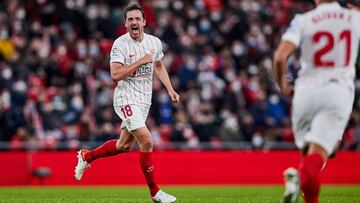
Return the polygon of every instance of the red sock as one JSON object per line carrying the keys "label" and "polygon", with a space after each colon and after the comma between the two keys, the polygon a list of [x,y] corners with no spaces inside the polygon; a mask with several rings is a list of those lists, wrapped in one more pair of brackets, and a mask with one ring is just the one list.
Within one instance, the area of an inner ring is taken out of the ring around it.
{"label": "red sock", "polygon": [[303,158],[299,168],[301,181],[301,188],[304,193],[305,203],[318,203],[318,200],[320,188],[320,171],[324,163],[322,158],[321,155],[317,154],[310,154],[312,155],[307,155]]}
{"label": "red sock", "polygon": [[152,158],[152,152],[140,152],[140,158],[139,156],[140,165],[148,185],[150,192],[151,196],[154,197],[159,190],[159,188],[155,181],[154,174],[154,166]]}
{"label": "red sock", "polygon": [[110,140],[106,142],[102,145],[95,149],[84,153],[83,158],[89,163],[98,158],[104,157],[111,156],[121,153],[121,151],[118,151],[116,148],[116,144],[117,140],[113,139],[115,140]]}

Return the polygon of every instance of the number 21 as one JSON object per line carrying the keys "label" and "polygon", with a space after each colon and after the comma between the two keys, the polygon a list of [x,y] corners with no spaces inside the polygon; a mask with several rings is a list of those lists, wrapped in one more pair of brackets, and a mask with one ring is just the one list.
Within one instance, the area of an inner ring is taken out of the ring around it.
{"label": "number 21", "polygon": [[[335,44],[335,38],[332,33],[325,31],[320,31],[316,33],[315,34],[312,39],[313,43],[318,43],[322,37],[327,39],[327,41],[326,45],[322,47],[322,48],[315,52],[313,60],[315,68],[316,67],[328,67],[330,68],[335,66],[335,62],[332,60],[326,60],[322,59],[322,57],[333,49]],[[351,31],[349,30],[345,30],[341,32],[339,37],[339,41],[345,40],[345,62],[344,66],[348,66],[350,61],[351,43]]]}

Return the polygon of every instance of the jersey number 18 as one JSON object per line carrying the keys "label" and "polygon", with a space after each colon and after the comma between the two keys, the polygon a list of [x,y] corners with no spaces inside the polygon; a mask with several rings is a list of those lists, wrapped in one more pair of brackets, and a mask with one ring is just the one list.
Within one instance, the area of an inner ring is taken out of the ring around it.
{"label": "jersey number 18", "polygon": [[132,110],[130,105],[127,105],[121,108],[121,112],[122,112],[125,118],[132,116],[133,114]]}

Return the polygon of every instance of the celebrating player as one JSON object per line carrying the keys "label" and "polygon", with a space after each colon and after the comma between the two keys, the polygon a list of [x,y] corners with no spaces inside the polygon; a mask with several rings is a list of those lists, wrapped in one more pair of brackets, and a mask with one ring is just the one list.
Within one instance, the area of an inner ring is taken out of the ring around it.
{"label": "celebrating player", "polygon": [[274,55],[274,74],[282,93],[288,93],[290,89],[286,77],[288,56],[299,46],[301,50],[301,68],[298,79],[296,81],[294,91],[292,121],[296,144],[304,153],[298,169],[288,168],[284,173],[286,183],[285,187],[284,202],[297,202],[300,187],[303,192],[306,203],[314,203],[318,202],[320,187],[319,174],[329,156],[334,153],[335,146],[341,138],[348,121],[352,108],[354,95],[355,62],[357,55],[360,33],[360,12],[343,8],[334,0],[315,0],[317,8],[304,14],[296,15],[289,27],[282,37],[282,40]]}
{"label": "celebrating player", "polygon": [[154,166],[152,156],[153,144],[151,134],[145,124],[151,103],[153,69],[166,88],[170,97],[173,102],[179,102],[179,96],[174,90],[171,84],[168,73],[162,62],[163,55],[161,42],[157,37],[144,33],[144,28],[146,21],[142,8],[138,5],[131,5],[124,10],[125,26],[129,32],[115,40],[110,55],[111,56],[110,63],[111,78],[117,83],[114,93],[114,107],[115,111],[122,121],[120,138],[117,140],[110,140],[94,150],[89,150],[81,149],[78,153],[78,163],[75,169],[75,178],[80,181],[84,171],[89,165],[93,161],[98,158],[110,156],[130,151],[133,144],[136,140],[140,148],[140,153],[139,162],[149,188],[151,196],[154,202],[170,203],[176,201],[175,197],[166,193],[159,189],[154,177]]}

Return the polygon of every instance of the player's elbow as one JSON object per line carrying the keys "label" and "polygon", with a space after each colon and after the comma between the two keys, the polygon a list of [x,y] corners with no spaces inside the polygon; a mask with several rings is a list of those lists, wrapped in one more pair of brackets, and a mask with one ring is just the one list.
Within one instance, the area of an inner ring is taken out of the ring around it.
{"label": "player's elbow", "polygon": [[122,75],[115,73],[111,73],[111,79],[115,82],[117,82],[123,79],[124,77]]}
{"label": "player's elbow", "polygon": [[115,82],[117,82],[125,78],[126,77],[124,71],[122,69],[123,65],[119,63],[110,63],[110,75],[111,79]]}
{"label": "player's elbow", "polygon": [[276,64],[280,64],[285,63],[287,59],[287,55],[283,53],[278,50],[276,50],[273,55],[273,63]]}
{"label": "player's elbow", "polygon": [[114,82],[118,81],[118,78],[116,74],[112,73],[111,74],[111,78]]}

